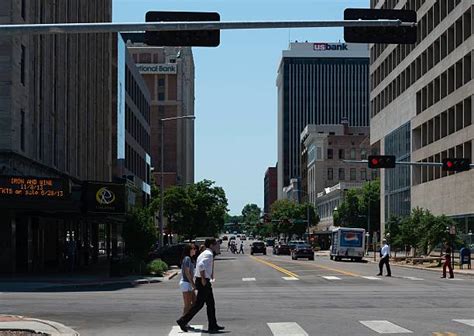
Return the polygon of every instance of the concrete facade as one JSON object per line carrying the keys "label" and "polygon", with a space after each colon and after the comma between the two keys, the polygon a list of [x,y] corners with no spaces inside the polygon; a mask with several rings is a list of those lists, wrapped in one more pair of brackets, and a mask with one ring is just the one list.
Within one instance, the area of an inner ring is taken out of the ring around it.
{"label": "concrete facade", "polygon": [[264,213],[270,213],[271,209],[271,205],[277,200],[277,167],[269,167],[265,173],[264,182]]}
{"label": "concrete facade", "polygon": [[[161,146],[161,134],[160,119],[190,115],[194,115],[194,60],[191,48],[165,47],[150,47],[138,42],[127,41],[127,47],[138,67],[149,89],[151,97],[151,114],[150,118],[151,132],[151,158],[155,180],[158,186],[160,180],[161,158],[160,154]],[[179,120],[165,122],[164,127],[165,140],[164,149],[164,183],[165,187],[173,185],[184,185],[194,183],[194,120]]]}
{"label": "concrete facade", "polygon": [[[411,161],[441,162],[444,157],[474,157],[473,144],[474,134],[472,97],[474,90],[473,74],[474,24],[473,0],[425,1],[379,1],[371,0],[372,8],[402,8],[416,10],[418,18],[418,42],[414,45],[372,45],[370,73],[371,87],[371,143],[379,142],[383,153],[388,154],[385,150],[388,136],[404,125],[409,125],[411,135],[409,140]],[[410,169],[409,198],[411,202],[411,208],[422,207],[430,210],[435,214],[445,214],[459,219],[474,226],[474,170],[453,174],[444,172],[440,168],[414,167]],[[386,181],[387,172],[381,171],[381,212],[382,234],[384,229],[384,224],[390,214],[390,209],[386,203],[387,189],[391,188],[390,181]]]}

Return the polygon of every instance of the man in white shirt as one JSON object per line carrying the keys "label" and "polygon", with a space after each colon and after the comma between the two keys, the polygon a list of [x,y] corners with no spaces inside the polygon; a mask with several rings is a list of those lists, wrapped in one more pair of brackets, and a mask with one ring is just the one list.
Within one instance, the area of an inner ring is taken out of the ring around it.
{"label": "man in white shirt", "polygon": [[198,312],[203,308],[205,303],[207,307],[208,327],[208,333],[216,333],[225,328],[217,324],[215,309],[215,302],[211,285],[211,281],[213,274],[213,262],[214,256],[213,252],[218,242],[214,239],[206,239],[205,244],[206,250],[200,254],[197,260],[195,271],[195,282],[197,291],[198,291],[196,300],[190,310],[184,315],[176,321],[182,331],[187,332],[188,328],[187,325]]}
{"label": "man in white shirt", "polygon": [[387,274],[386,276],[391,277],[391,270],[389,262],[390,254],[390,248],[388,244],[387,243],[386,239],[382,239],[383,246],[380,253],[381,254],[381,258],[379,264],[379,274],[376,275],[378,276],[382,276],[383,274],[383,265],[386,264]]}

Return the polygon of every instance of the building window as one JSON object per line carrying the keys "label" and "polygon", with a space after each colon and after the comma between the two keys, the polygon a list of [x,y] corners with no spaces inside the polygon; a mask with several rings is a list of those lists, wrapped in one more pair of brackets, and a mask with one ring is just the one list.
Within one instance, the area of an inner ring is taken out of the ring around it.
{"label": "building window", "polygon": [[333,149],[328,149],[327,152],[327,158],[332,160],[333,158]]}
{"label": "building window", "polygon": [[328,168],[327,172],[327,176],[328,180],[333,180],[333,168]]}
{"label": "building window", "polygon": [[356,158],[356,150],[355,148],[351,148],[350,154],[350,158],[351,160],[355,160]]}
{"label": "building window", "polygon": [[158,101],[164,101],[165,99],[165,93],[163,92],[159,92],[158,95]]}
{"label": "building window", "polygon": [[163,78],[159,78],[158,81],[158,86],[160,87],[164,87],[165,85],[165,79]]}
{"label": "building window", "polygon": [[345,172],[344,168],[339,168],[339,180],[343,181],[344,179],[345,181]]}
{"label": "building window", "polygon": [[24,21],[25,19],[26,21],[26,10],[25,6],[26,8],[25,0],[21,0],[21,15]]}
{"label": "building window", "polygon": [[350,168],[350,179],[351,181],[355,181],[356,179],[356,168]]}
{"label": "building window", "polygon": [[365,168],[362,168],[360,171],[360,179],[363,181],[367,180],[367,172]]}
{"label": "building window", "polygon": [[24,85],[25,85],[25,64],[26,62],[25,57],[26,55],[25,46],[22,45],[21,48],[21,61],[20,68],[21,74],[20,72],[21,80],[21,84]]}
{"label": "building window", "polygon": [[361,152],[361,160],[363,160],[367,159],[367,151],[366,149],[362,149]]}
{"label": "building window", "polygon": [[345,159],[345,153],[344,149],[339,149],[339,159]]}
{"label": "building window", "polygon": [[24,110],[21,110],[21,115],[20,134],[20,147],[22,151],[25,151],[25,114]]}
{"label": "building window", "polygon": [[316,154],[316,159],[318,160],[322,160],[322,148],[320,147],[315,148],[317,149]]}

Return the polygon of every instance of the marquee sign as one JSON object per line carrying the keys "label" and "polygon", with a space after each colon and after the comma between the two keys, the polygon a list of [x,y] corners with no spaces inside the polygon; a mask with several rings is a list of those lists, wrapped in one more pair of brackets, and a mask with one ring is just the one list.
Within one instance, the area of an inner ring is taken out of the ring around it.
{"label": "marquee sign", "polygon": [[24,176],[4,176],[0,176],[0,199],[23,200],[60,200],[69,198],[70,194],[70,189],[66,180],[59,178],[52,178]]}

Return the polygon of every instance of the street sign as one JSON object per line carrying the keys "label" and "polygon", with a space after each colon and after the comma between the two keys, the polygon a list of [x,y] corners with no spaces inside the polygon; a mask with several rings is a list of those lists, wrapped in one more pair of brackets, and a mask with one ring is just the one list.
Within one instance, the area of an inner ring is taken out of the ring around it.
{"label": "street sign", "polygon": [[393,155],[372,155],[368,157],[368,167],[372,169],[389,168],[395,168],[396,162],[396,157]]}
{"label": "street sign", "polygon": [[378,43],[401,44],[413,44],[417,42],[417,16],[416,11],[408,10],[380,9],[347,8],[344,12],[344,20],[367,20],[390,19],[396,19],[405,22],[413,23],[413,26],[387,27],[344,27],[344,38],[346,42],[361,43]]}
{"label": "street sign", "polygon": [[459,172],[466,171],[470,170],[470,165],[471,163],[469,158],[446,158],[442,160],[442,169],[445,171]]}
{"label": "street sign", "polygon": [[[145,43],[154,46],[185,46],[208,47],[217,47],[220,43],[220,30],[216,29],[209,30],[194,30],[172,31],[145,31]],[[189,21],[196,22],[202,21],[207,22],[216,21],[220,21],[220,15],[216,12],[177,12],[151,11],[146,13],[146,22],[185,22]]]}

